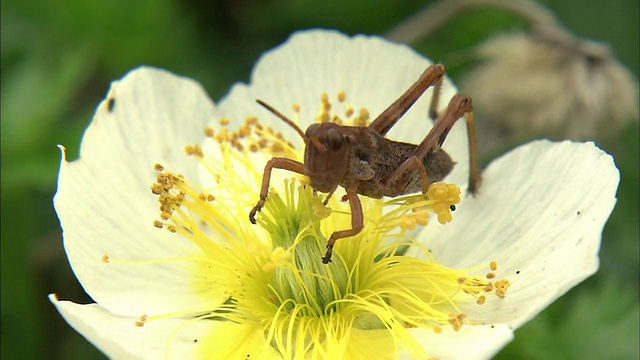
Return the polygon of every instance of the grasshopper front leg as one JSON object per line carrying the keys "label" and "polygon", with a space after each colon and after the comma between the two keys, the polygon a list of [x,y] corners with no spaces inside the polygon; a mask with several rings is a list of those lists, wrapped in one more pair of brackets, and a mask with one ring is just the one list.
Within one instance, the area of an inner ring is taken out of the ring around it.
{"label": "grasshopper front leg", "polygon": [[364,226],[364,219],[362,206],[358,195],[356,191],[347,189],[347,197],[350,205],[351,213],[351,229],[348,229],[334,232],[330,237],[326,246],[327,252],[321,261],[325,264],[331,263],[332,252],[335,242],[340,239],[356,235],[361,232]]}
{"label": "grasshopper front leg", "polygon": [[254,208],[250,211],[249,218],[252,224],[256,224],[255,215],[261,210],[265,203],[268,194],[270,183],[271,172],[274,168],[287,170],[304,175],[305,173],[304,164],[288,158],[275,157],[268,161],[264,169],[260,195],[260,199]]}

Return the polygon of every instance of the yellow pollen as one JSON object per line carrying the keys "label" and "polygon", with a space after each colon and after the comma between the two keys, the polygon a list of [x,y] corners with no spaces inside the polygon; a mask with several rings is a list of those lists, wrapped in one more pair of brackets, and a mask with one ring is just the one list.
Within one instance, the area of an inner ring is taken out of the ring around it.
{"label": "yellow pollen", "polygon": [[427,224],[428,223],[429,213],[428,211],[424,210],[419,210],[415,212],[414,216],[416,223],[423,226]]}
{"label": "yellow pollen", "polygon": [[496,294],[499,298],[504,298],[508,289],[510,285],[510,283],[507,279],[504,279],[494,282],[494,286]]}
{"label": "yellow pollen", "polygon": [[[346,92],[343,90],[337,93],[336,97],[339,104],[343,105],[343,113],[345,118],[338,114],[338,111],[332,112],[333,105],[328,94],[323,92],[320,96],[320,106],[315,118],[316,122],[322,123],[330,121],[340,125],[355,126],[367,126],[370,116],[368,111],[365,107],[361,108],[359,114],[354,117],[355,110],[353,106],[351,106],[347,100]],[[298,104],[294,104],[295,107]]]}
{"label": "yellow pollen", "polygon": [[239,128],[237,132],[238,138],[244,138],[250,135],[251,133],[251,125],[245,124],[245,125]]}
{"label": "yellow pollen", "polygon": [[[347,107],[345,110],[345,115],[348,119],[349,118],[354,114],[354,109],[351,107]],[[360,126],[362,125],[356,124],[354,124]]]}
{"label": "yellow pollen", "polygon": [[491,261],[490,264],[490,268],[492,271],[496,271],[498,267],[496,261]]}
{"label": "yellow pollen", "polygon": [[327,122],[330,120],[330,114],[325,110],[321,110],[318,115],[317,120],[317,121],[322,123]]}
{"label": "yellow pollen", "polygon": [[101,258],[101,261],[105,263],[109,263],[110,261],[110,259],[108,255],[107,254],[103,254]]}
{"label": "yellow pollen", "polygon": [[194,155],[198,157],[203,157],[204,155],[202,149],[199,145],[195,145],[194,148],[195,152]]}
{"label": "yellow pollen", "polygon": [[158,184],[152,184],[151,188],[150,186],[151,192],[155,195],[159,195],[162,190],[162,186]]}
{"label": "yellow pollen", "polygon": [[138,327],[143,327],[147,321],[148,319],[147,315],[142,315],[138,320],[134,322],[134,325]]}
{"label": "yellow pollen", "polygon": [[485,302],[486,301],[486,297],[483,295],[482,295],[478,297],[476,303],[479,305],[483,305]]}
{"label": "yellow pollen", "polygon": [[196,157],[201,157],[204,155],[202,149],[199,145],[195,144],[197,145],[189,145],[185,147],[185,153],[190,156],[193,155],[198,156]]}
{"label": "yellow pollen", "polygon": [[486,275],[486,278],[489,279],[494,279],[496,276],[496,274],[492,272],[488,272]]}
{"label": "yellow pollen", "polygon": [[292,104],[292,109],[295,113],[299,113],[301,108],[300,104],[296,103]]}
{"label": "yellow pollen", "polygon": [[157,228],[162,229],[163,227],[163,222],[156,220],[154,220],[153,226]]}
{"label": "yellow pollen", "polygon": [[329,100],[329,97],[327,93],[322,93],[320,97],[321,102],[320,104],[320,108],[316,116],[316,122],[318,122],[322,123],[330,121],[332,118],[330,111],[332,106]]}
{"label": "yellow pollen", "polygon": [[160,172],[164,170],[164,167],[160,164],[155,164],[154,166],[154,170],[158,172]]}
{"label": "yellow pollen", "polygon": [[452,326],[454,330],[455,331],[459,331],[462,327],[466,318],[466,314],[450,314],[449,317],[448,321]]}
{"label": "yellow pollen", "polygon": [[370,116],[369,111],[365,108],[364,107],[360,109],[360,119],[361,119],[366,122],[367,121],[369,120]]}
{"label": "yellow pollen", "polygon": [[460,199],[460,189],[454,184],[449,184],[442,182],[436,182],[430,186],[426,195],[428,199],[434,202],[431,207],[438,217],[438,222],[445,224],[452,220],[451,209],[451,205],[459,203]]}
{"label": "yellow pollen", "polygon": [[400,227],[404,230],[408,230],[410,231],[415,229],[417,225],[417,223],[415,217],[407,214],[402,216],[400,222]]}
{"label": "yellow pollen", "polygon": [[206,127],[204,130],[205,137],[206,136],[210,138],[213,138],[215,133],[213,128],[211,127]]}
{"label": "yellow pollen", "polygon": [[277,142],[273,144],[272,144],[270,148],[270,151],[275,154],[279,154],[279,153],[283,152],[284,148],[281,143]]}
{"label": "yellow pollen", "polygon": [[223,117],[220,121],[220,125],[225,126],[227,126],[230,122],[230,121],[227,117]]}
{"label": "yellow pollen", "polygon": [[428,222],[430,217],[430,213],[436,213],[439,222],[443,224],[452,220],[451,209],[451,204],[460,202],[460,190],[456,185],[437,182],[430,185],[426,194],[411,194],[385,200],[385,204],[390,205],[400,205],[400,207],[384,215],[379,227],[382,229],[389,229],[399,225],[402,230],[412,230],[418,225],[425,226]]}
{"label": "yellow pollen", "polygon": [[223,128],[220,132],[215,135],[215,137],[214,137],[217,142],[222,143],[226,141],[228,141],[229,137],[228,130],[227,128]]}

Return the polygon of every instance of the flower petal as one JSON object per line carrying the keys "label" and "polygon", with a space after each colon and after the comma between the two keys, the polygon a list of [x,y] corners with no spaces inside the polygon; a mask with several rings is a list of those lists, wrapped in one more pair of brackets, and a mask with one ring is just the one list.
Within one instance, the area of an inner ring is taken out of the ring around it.
{"label": "flower petal", "polygon": [[120,359],[149,359],[178,358],[182,359],[215,357],[226,355],[236,358],[269,358],[274,358],[274,350],[264,343],[264,335],[261,330],[228,322],[203,320],[190,322],[187,318],[167,318],[150,321],[141,326],[135,326],[136,318],[119,316],[110,313],[98,304],[82,305],[67,301],[59,301],[54,293],[48,297],[69,324],[99,349],[111,358]]}
{"label": "flower petal", "polygon": [[[154,358],[159,359],[164,358],[167,344],[172,334],[179,326],[184,324],[187,320],[175,318],[150,322],[141,327],[134,325],[135,318],[113,315],[97,304],[82,305],[67,301],[59,301],[53,293],[48,297],[69,324],[95,346],[111,358],[129,359],[140,358],[150,359]],[[181,358],[187,358],[194,357],[196,350],[194,342],[202,332],[208,331],[204,325],[213,325],[196,323],[194,327],[190,326],[187,335],[180,331],[171,341],[170,346],[171,352],[179,351]]]}
{"label": "flower petal", "polygon": [[[250,85],[237,84],[219,104],[219,113],[232,118],[243,119],[249,114],[256,114],[262,122],[275,128],[296,144],[302,145],[302,141],[296,133],[272,114],[255,103],[254,99],[264,100],[290,118],[295,117],[291,108],[293,104],[300,104],[300,125],[304,129],[313,122],[320,106],[320,94],[327,93],[334,104],[339,91],[345,91],[349,103],[357,112],[362,107],[368,108],[372,120],[385,109],[416,81],[422,72],[432,63],[405,45],[391,43],[377,37],[360,36],[350,37],[334,31],[322,30],[311,30],[293,34],[283,45],[264,54],[254,68]],[[388,134],[391,139],[418,144],[425,136],[433,125],[427,115],[432,88],[421,97]],[[443,147],[458,164],[448,179],[462,185],[466,184],[468,171],[468,157],[466,128],[462,121],[452,129]],[[445,78],[441,93],[440,110],[446,108],[448,101],[456,91],[449,79]]]}
{"label": "flower petal", "polygon": [[491,163],[483,175],[483,183],[477,196],[464,199],[456,211],[452,222],[444,226],[437,224],[427,226],[421,234],[421,240],[433,253],[438,261],[457,268],[469,268],[495,261],[498,265],[497,277],[510,279],[511,284],[506,299],[489,298],[484,305],[464,308],[470,320],[485,324],[504,323],[517,328],[537,314],[550,303],[597,270],[602,229],[616,202],[615,195],[620,175],[610,156],[599,149],[592,143],[582,143],[537,141],[520,147]]}
{"label": "flower petal", "polygon": [[[467,360],[474,359],[489,359],[513,339],[513,332],[507,325],[487,325],[485,326],[464,326],[457,332],[447,328],[443,329],[442,333],[438,334],[428,329],[415,328],[408,330],[418,341],[422,345],[429,356],[442,359],[463,359]],[[402,354],[401,358],[409,358],[408,354]]]}
{"label": "flower petal", "polygon": [[[211,118],[214,108],[201,87],[191,80],[181,78],[164,71],[150,68],[141,68],[131,72],[121,80],[113,83],[106,100],[102,102],[84,136],[79,159],[70,163],[62,159],[55,205],[64,233],[64,246],[74,272],[91,297],[111,312],[123,315],[137,315],[179,310],[202,303],[203,296],[195,296],[188,280],[193,277],[186,266],[175,261],[148,265],[105,263],[101,260],[103,256],[126,261],[139,261],[193,255],[196,249],[189,241],[179,242],[166,231],[161,231],[153,227],[153,223],[159,216],[157,198],[150,193],[150,186],[155,180],[154,164],[160,163],[186,175],[195,174],[197,161],[184,161],[183,147],[200,140],[205,123]],[[212,299],[208,301],[220,301],[219,297]]]}

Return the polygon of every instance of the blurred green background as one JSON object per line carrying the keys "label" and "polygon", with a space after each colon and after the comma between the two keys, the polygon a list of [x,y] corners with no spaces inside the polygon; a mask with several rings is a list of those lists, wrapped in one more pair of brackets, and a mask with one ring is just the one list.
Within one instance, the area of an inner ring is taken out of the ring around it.
{"label": "blurred green background", "polygon": [[[66,145],[70,160],[77,157],[78,144],[96,106],[108,89],[109,83],[137,65],[149,63],[199,80],[214,100],[221,98],[234,81],[247,81],[251,67],[262,52],[282,42],[294,30],[315,27],[333,28],[348,33],[383,34],[431,2],[416,0],[377,1],[239,0],[235,1],[141,0],[100,0],[32,1],[2,0],[2,140],[1,355],[2,359],[75,358],[104,358],[94,348],[64,322],[45,297],[52,292],[79,302],[90,302],[70,270],[63,251],[60,228],[52,206],[59,161],[58,143]],[[616,137],[595,140],[614,156],[622,174],[617,206],[604,232],[599,273],[568,293],[538,317],[516,332],[515,339],[497,358],[550,359],[594,358],[638,359],[638,197],[638,120],[619,130]],[[638,77],[638,1],[550,0],[541,2],[555,13],[560,21],[576,35],[609,43],[620,61]],[[457,60],[461,52],[498,32],[525,28],[522,20],[506,11],[484,8],[465,12],[413,47],[430,58],[446,63],[454,80],[469,66]]]}

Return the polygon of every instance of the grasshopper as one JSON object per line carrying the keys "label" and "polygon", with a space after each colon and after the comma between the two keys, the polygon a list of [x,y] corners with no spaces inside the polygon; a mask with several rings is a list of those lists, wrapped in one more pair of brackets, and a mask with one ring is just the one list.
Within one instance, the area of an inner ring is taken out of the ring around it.
{"label": "grasshopper", "polygon": [[[462,117],[466,119],[470,161],[469,192],[473,194],[479,189],[480,175],[477,162],[471,97],[457,94],[451,99],[445,112],[439,118],[436,111],[441,87],[446,70],[443,64],[435,64],[428,67],[414,84],[367,126],[343,126],[331,122],[311,124],[305,133],[292,121],[275,109],[261,100],[256,101],[296,130],[305,142],[304,163],[282,157],[275,157],[268,161],[264,169],[259,200],[248,216],[250,220],[255,225],[255,216],[265,204],[269,189],[271,173],[274,168],[287,170],[305,175],[310,179],[310,185],[314,190],[328,194],[324,202],[325,206],[338,186],[344,187],[351,211],[351,228],[334,232],[328,240],[326,255],[320,260],[327,265],[330,261],[336,240],[357,235],[364,228],[364,217],[359,195],[375,198],[390,197],[421,191],[426,193],[430,183],[444,179],[451,171],[455,163],[441,147],[453,125]],[[434,87],[429,112],[431,118],[436,119],[433,127],[419,145],[390,140],[384,136],[430,86]]]}

